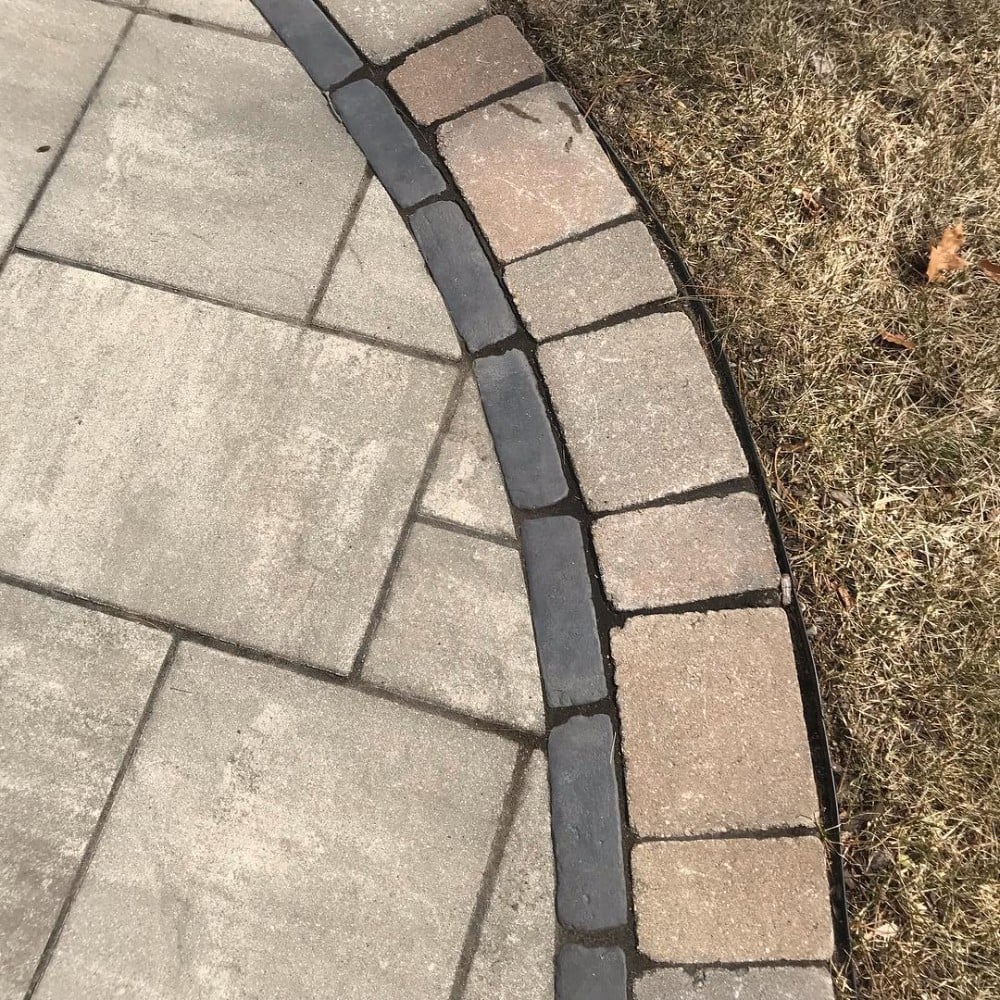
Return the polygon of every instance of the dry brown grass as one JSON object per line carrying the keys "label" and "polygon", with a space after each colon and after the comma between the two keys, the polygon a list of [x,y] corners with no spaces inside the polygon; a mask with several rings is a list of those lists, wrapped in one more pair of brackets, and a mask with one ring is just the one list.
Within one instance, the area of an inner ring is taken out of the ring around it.
{"label": "dry brown grass", "polygon": [[[865,995],[880,1000],[1000,999],[1000,287],[973,267],[941,286],[923,279],[929,242],[950,222],[965,223],[969,258],[1000,260],[1000,15],[993,4],[963,0],[893,2],[770,0],[515,0],[529,34],[628,159],[686,256],[726,341],[776,496],[819,662],[842,787],[856,956]],[[885,344],[881,330],[908,338],[913,350]]]}

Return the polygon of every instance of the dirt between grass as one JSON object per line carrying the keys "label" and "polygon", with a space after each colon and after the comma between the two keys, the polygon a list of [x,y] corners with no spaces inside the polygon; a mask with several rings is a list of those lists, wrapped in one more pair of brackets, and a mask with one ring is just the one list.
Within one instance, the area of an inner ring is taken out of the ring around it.
{"label": "dirt between grass", "polygon": [[[685,255],[726,343],[770,478],[819,663],[840,785],[857,967],[864,996],[878,1000],[999,1000],[1000,988],[1000,286],[976,262],[1000,262],[1000,15],[995,5],[965,0],[789,2],[785,0],[658,0],[514,0],[494,5],[512,14],[630,164]],[[957,221],[965,226],[967,268],[940,284],[926,282],[929,245]]]}

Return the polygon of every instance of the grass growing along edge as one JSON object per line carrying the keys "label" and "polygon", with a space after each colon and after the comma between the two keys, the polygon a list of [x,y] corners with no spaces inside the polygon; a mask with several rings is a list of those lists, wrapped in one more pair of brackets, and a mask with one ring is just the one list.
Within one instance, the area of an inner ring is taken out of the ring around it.
{"label": "grass growing along edge", "polygon": [[[677,0],[504,0],[493,5],[513,16],[622,153],[684,253],[724,339],[770,479],[817,658],[840,785],[855,955],[863,996],[875,1000],[997,1000],[1000,996],[1000,285],[975,264],[984,259],[1000,263],[1000,16],[986,3],[963,0],[813,0]],[[924,276],[930,244],[957,221],[964,225],[969,269],[930,285]]]}

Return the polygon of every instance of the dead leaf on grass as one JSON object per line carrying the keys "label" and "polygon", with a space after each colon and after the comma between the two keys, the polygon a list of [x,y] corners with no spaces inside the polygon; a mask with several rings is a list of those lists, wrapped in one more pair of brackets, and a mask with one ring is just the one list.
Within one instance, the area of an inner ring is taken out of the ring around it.
{"label": "dead leaf on grass", "polygon": [[882,924],[864,934],[866,940],[890,940],[896,937],[899,932],[899,927],[894,923],[888,922]]}
{"label": "dead leaf on grass", "polygon": [[933,283],[942,280],[946,275],[968,268],[968,261],[959,254],[965,242],[964,228],[962,223],[945,227],[943,232],[940,241],[931,247],[929,264],[926,272],[928,281]]}
{"label": "dead leaf on grass", "polygon": [[842,604],[847,611],[853,610],[855,603],[854,598],[846,586],[842,585],[837,585],[836,592]]}
{"label": "dead leaf on grass", "polygon": [[792,188],[793,194],[800,198],[800,211],[803,216],[809,218],[815,218],[823,212],[824,207],[820,199],[822,188],[818,188],[811,190],[807,189],[803,184]]}
{"label": "dead leaf on grass", "polygon": [[896,333],[892,331],[883,329],[880,333],[881,339],[888,343],[905,349],[912,350],[916,348],[916,344],[905,335]]}
{"label": "dead leaf on grass", "polygon": [[989,260],[984,259],[979,262],[979,266],[985,275],[993,281],[1000,283],[1000,265]]}

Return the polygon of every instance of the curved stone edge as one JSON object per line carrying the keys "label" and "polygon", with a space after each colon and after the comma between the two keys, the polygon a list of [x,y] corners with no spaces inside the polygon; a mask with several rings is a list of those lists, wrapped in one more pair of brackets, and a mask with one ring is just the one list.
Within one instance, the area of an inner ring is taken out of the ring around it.
{"label": "curved stone edge", "polygon": [[[483,221],[455,185],[428,132],[402,115],[388,83],[407,96],[399,80],[410,60],[424,58],[427,70],[435,69],[429,50],[457,44],[456,37],[482,29],[487,15],[464,21],[386,66],[377,67],[360,57],[332,19],[311,0],[252,0],[329,100],[332,109],[362,150],[412,232],[469,355],[508,490],[521,542],[546,701],[554,848],[557,872],[556,909],[562,932],[557,955],[556,989],[559,1000],[578,995],[578,981],[608,1000],[626,997],[626,978],[606,969],[628,968],[632,979],[649,964],[637,951],[631,872],[626,848],[637,842],[623,819],[625,787],[609,636],[626,618],[608,599],[587,527],[593,530],[601,502],[585,503],[538,360],[538,346],[504,286],[493,250],[511,266],[564,242],[556,238],[520,254],[482,230]],[[781,594],[790,620],[827,845],[839,967],[850,977],[850,944],[839,841],[839,819],[817,677],[771,499],[742,405],[716,330],[672,241],[611,145],[574,107],[566,109],[577,132],[593,134],[665,247],[703,333],[752,474],[752,487],[763,507],[781,571]],[[538,67],[521,57],[520,78],[455,110],[449,120],[514,95],[539,80]],[[642,317],[661,301],[651,300],[618,316],[605,315],[597,328]],[[424,125],[450,116],[413,108],[410,116]],[[636,216],[635,212],[620,211],[593,233]],[[712,610],[713,602],[694,602],[690,610]],[[774,604],[765,591],[751,596],[762,604]],[[565,243],[589,235],[585,227]],[[567,332],[588,331],[586,322]]]}

